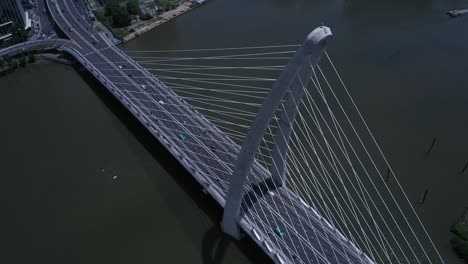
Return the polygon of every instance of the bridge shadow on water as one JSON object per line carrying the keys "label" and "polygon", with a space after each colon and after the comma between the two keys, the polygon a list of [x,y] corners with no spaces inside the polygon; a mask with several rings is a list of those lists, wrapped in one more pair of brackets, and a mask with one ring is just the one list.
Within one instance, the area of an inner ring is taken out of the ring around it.
{"label": "bridge shadow on water", "polygon": [[[214,225],[205,233],[201,242],[201,255],[204,264],[219,264],[226,263],[225,258],[225,254],[229,246],[234,246],[252,263],[272,263],[272,261],[257,245],[250,237],[246,236],[239,241],[233,239],[222,232],[220,225],[223,210],[214,199],[210,196],[203,193],[200,185],[190,174],[153,136],[114,96],[89,73],[78,64],[73,66],[96,95],[111,111],[118,118],[137,140],[151,155],[171,176],[178,186],[196,203],[199,208],[211,221]],[[183,210],[177,208],[173,210]]]}

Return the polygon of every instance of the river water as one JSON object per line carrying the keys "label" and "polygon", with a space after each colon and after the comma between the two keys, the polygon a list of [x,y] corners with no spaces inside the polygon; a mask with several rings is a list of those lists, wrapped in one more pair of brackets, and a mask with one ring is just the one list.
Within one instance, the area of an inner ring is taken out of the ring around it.
{"label": "river water", "polygon": [[[1,149],[0,154],[0,193],[1,263],[230,263],[268,263],[268,258],[250,241],[233,242],[222,235],[218,227],[222,212],[211,199],[203,194],[193,179],[170,158],[142,127],[91,78],[77,68],[44,62],[40,62],[0,78]],[[411,201],[418,201],[427,185],[429,192],[425,205],[416,209],[447,263],[460,263],[450,248],[450,227],[459,217],[468,203],[468,173],[458,174],[468,160],[467,88],[468,18],[449,19],[444,13],[448,10],[464,7],[462,1],[351,1],[337,0],[331,1],[214,0],[124,45],[124,49],[138,50],[181,49],[297,44],[314,28],[322,22],[331,28],[335,36],[328,50],[377,139],[397,174]],[[435,136],[437,140],[429,158],[424,154]]]}

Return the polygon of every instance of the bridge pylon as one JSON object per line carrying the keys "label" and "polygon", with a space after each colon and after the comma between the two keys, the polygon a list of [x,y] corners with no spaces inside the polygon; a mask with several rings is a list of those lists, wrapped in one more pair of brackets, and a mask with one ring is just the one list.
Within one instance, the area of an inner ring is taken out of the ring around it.
{"label": "bridge pylon", "polygon": [[294,120],[303,97],[305,90],[309,83],[312,72],[320,60],[327,46],[329,38],[332,36],[331,30],[325,26],[320,26],[312,31],[298,49],[285,68],[281,73],[269,93],[266,97],[251,126],[246,138],[243,143],[238,157],[236,161],[230,181],[229,188],[226,200],[222,222],[222,228],[225,233],[237,239],[240,239],[240,230],[239,226],[241,205],[244,192],[244,187],[252,166],[257,150],[261,143],[264,134],[276,111],[281,105],[282,100],[287,96],[285,102],[282,107],[283,110],[279,121],[275,137],[275,144],[272,156],[272,174],[271,176],[277,187],[283,186],[285,175],[285,166],[286,158],[290,136],[294,125]]}

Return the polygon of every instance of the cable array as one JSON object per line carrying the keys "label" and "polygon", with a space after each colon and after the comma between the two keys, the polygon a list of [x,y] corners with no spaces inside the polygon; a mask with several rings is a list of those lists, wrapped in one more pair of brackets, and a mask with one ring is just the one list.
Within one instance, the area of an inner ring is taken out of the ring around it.
{"label": "cable array", "polygon": [[[310,64],[312,74],[295,76],[305,92],[301,102],[295,102],[297,114],[294,120],[281,120],[286,112],[285,101],[294,99],[290,90],[275,113],[264,135],[245,187],[245,192],[241,209],[243,217],[264,240],[268,240],[279,253],[296,263],[442,263],[442,259],[369,128],[330,56],[326,53],[321,65],[314,68]],[[104,66],[99,70],[121,87],[127,99],[144,111],[145,117],[166,132],[167,137],[215,184],[222,195],[226,196],[233,167],[251,124],[276,78],[298,45],[278,45],[274,46],[157,51],[127,51],[127,56],[145,67],[146,74],[136,74],[125,65],[126,61],[115,61],[121,72],[127,73],[136,84],[130,85]],[[279,139],[289,141],[288,153],[280,158],[285,161],[285,186],[279,186],[270,176],[280,169],[271,155]],[[279,138],[283,121],[290,123],[293,127],[290,138]],[[155,81],[153,75],[171,89],[161,91],[151,89]],[[395,181],[388,183],[383,175],[389,169]],[[182,133],[188,140],[179,140]]]}

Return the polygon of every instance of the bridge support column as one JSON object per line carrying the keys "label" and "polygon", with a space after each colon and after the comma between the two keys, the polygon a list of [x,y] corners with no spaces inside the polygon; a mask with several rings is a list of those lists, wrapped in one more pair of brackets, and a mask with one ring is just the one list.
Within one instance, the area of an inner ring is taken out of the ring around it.
{"label": "bridge support column", "polygon": [[[290,95],[284,106],[282,115],[280,125],[283,130],[279,129],[275,136],[276,142],[273,156],[276,166],[274,166],[272,176],[274,181],[281,186],[284,181],[284,163],[290,136],[299,104],[304,93],[303,84],[305,88],[311,72],[311,66],[315,67],[322,56],[327,45],[328,40],[332,34],[328,27],[322,26],[312,31],[296,52],[273,86],[270,92],[266,97],[243,143],[232,174],[223,214],[222,227],[223,231],[236,239],[240,239],[240,235],[239,220],[242,200],[244,192],[244,186],[251,169],[257,151],[267,127],[286,94],[290,89]],[[306,77],[306,82],[301,84],[297,77],[299,76]]]}

